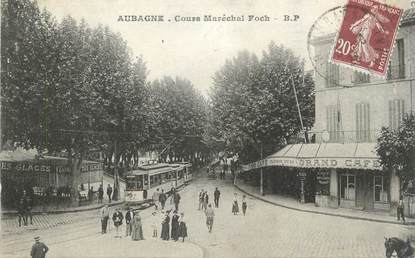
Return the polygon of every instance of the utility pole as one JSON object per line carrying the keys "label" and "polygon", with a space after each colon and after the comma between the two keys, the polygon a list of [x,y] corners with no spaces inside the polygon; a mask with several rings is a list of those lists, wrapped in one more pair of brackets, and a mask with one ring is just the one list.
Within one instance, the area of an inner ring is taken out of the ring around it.
{"label": "utility pole", "polygon": [[[264,195],[263,186],[264,177],[263,176],[263,168],[261,165],[260,172],[260,195],[262,196]],[[260,151],[261,159],[260,158],[261,162],[263,158],[263,146],[261,141],[261,147]]]}
{"label": "utility pole", "polygon": [[117,201],[118,200],[119,200],[120,193],[119,192],[119,176],[118,169],[117,152],[117,139],[115,139],[114,144],[114,160],[115,164],[114,169],[114,184],[113,189],[114,187],[113,200]]}

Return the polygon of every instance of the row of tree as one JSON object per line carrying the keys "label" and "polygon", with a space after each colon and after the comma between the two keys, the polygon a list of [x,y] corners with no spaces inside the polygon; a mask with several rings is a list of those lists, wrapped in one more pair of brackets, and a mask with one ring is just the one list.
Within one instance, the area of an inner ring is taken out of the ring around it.
{"label": "row of tree", "polygon": [[68,16],[59,22],[46,10],[41,11],[34,0],[2,0],[1,49],[2,74],[1,103],[1,137],[2,143],[9,141],[15,145],[37,149],[41,152],[55,153],[66,152],[73,174],[73,189],[77,189],[81,163],[91,148],[97,148],[106,153],[108,164],[115,158],[116,165],[121,160],[127,167],[131,160],[137,160],[139,150],[156,150],[172,157],[187,159],[207,155],[207,149],[202,141],[203,129],[207,119],[206,113],[207,103],[188,80],[166,77],[153,83],[147,82],[147,69],[143,58],[133,56],[124,39],[106,27],[100,26],[92,28],[84,21],[78,22]]}

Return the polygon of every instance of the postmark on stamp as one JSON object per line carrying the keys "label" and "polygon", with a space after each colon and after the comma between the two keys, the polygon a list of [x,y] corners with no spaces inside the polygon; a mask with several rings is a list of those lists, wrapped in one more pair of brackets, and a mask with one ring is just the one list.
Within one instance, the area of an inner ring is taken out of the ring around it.
{"label": "postmark on stamp", "polygon": [[373,73],[385,78],[400,20],[404,10],[371,0],[349,0],[344,15],[342,22],[331,52],[330,59],[331,62],[346,65],[365,72]]}

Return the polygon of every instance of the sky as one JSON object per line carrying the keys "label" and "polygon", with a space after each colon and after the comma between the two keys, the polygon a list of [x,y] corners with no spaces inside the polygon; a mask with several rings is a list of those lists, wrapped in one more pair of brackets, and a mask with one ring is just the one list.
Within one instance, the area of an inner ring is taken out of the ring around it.
{"label": "sky", "polygon": [[[346,4],[344,0],[245,0],[210,0],[204,1],[176,0],[172,1],[148,0],[38,0],[39,6],[48,10],[60,21],[64,16],[69,15],[79,21],[84,18],[89,25],[93,27],[102,24],[109,27],[115,32],[119,32],[128,43],[135,56],[142,55],[147,64],[149,71],[148,79],[152,81],[165,75],[174,77],[178,76],[189,79],[203,95],[208,96],[214,73],[222,67],[227,59],[232,59],[240,50],[247,50],[261,56],[268,44],[272,41],[292,49],[295,54],[307,61],[307,68],[312,69],[308,61],[307,42],[307,35],[311,27],[324,12],[331,8]],[[120,15],[164,15],[164,22],[124,22],[118,21]],[[245,21],[241,22],[203,22],[204,15],[221,16],[239,16],[244,15]],[[202,21],[198,22],[174,22],[176,16],[185,17],[200,17]],[[259,17],[267,15],[270,21],[248,21],[248,15],[255,15]],[[411,0],[388,0],[396,2],[399,7],[408,8],[411,4]],[[289,15],[292,20],[295,14],[299,16],[297,21],[284,21],[284,15]]]}

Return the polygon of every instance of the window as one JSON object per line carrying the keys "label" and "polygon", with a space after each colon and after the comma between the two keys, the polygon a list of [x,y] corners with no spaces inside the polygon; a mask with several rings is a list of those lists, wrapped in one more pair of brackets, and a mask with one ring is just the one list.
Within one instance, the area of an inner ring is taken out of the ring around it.
{"label": "window", "polygon": [[397,40],[396,41],[396,53],[393,54],[390,61],[387,74],[387,78],[390,80],[405,78],[405,58],[404,47],[404,43],[403,39],[399,39]]}
{"label": "window", "polygon": [[389,185],[386,177],[382,176],[374,176],[374,201],[377,202],[388,202],[388,185]]}
{"label": "window", "polygon": [[356,71],[354,73],[353,79],[353,83],[358,84],[365,83],[369,83],[370,81],[370,75],[362,72]]}
{"label": "window", "polygon": [[331,105],[327,106],[327,130],[329,133],[330,138],[330,142],[339,142],[340,140],[341,121],[341,117],[339,107],[336,105]]}
{"label": "window", "polygon": [[360,103],[356,105],[356,138],[357,142],[370,142],[371,138],[370,131],[370,111],[369,104],[367,103]]}
{"label": "window", "polygon": [[341,198],[344,199],[351,200],[355,200],[355,176],[353,175],[342,175],[340,178],[340,182]]}
{"label": "window", "polygon": [[397,130],[400,125],[401,125],[405,111],[404,100],[402,99],[397,99],[395,100],[390,100],[389,103],[389,128],[392,130]]}
{"label": "window", "polygon": [[326,86],[327,88],[332,87],[337,87],[339,84],[339,66],[335,64],[329,63],[327,63],[326,68],[326,76],[327,74],[326,81]]}

